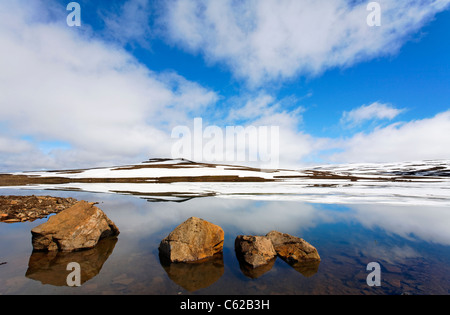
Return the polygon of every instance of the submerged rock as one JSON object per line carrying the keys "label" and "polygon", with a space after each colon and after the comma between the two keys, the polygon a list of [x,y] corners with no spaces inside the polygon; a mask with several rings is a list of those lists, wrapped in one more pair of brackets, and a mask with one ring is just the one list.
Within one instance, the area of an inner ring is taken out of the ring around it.
{"label": "submerged rock", "polygon": [[262,236],[245,236],[241,235],[236,238],[235,243],[235,250],[238,257],[242,261],[243,261],[252,267],[256,268],[267,264],[276,257],[277,254],[274,248],[270,239],[266,237]]}
{"label": "submerged rock", "polygon": [[211,257],[223,251],[224,233],[223,229],[218,226],[199,218],[192,217],[177,227],[165,238],[161,242],[159,247],[160,253],[172,262],[190,262],[197,261]]}
{"label": "submerged rock", "polygon": [[43,284],[49,284],[55,286],[67,286],[67,277],[70,271],[67,270],[68,264],[72,262],[78,262],[80,266],[81,285],[93,278],[99,274],[104,264],[112,253],[117,242],[117,238],[108,238],[100,241],[94,248],[86,250],[73,252],[51,252],[33,251],[30,257],[27,271],[25,275],[27,278],[39,281]]}
{"label": "submerged rock", "polygon": [[239,266],[242,273],[247,277],[251,279],[256,279],[260,277],[270,271],[273,267],[276,261],[276,257],[275,257],[267,262],[266,264],[258,266],[259,267],[254,267],[246,262],[241,258],[238,255]]}
{"label": "submerged rock", "polygon": [[220,279],[224,273],[224,267],[223,254],[219,253],[210,258],[198,262],[176,263],[172,263],[164,256],[160,256],[160,262],[162,266],[167,273],[168,277],[175,283],[191,293],[201,289],[209,287]]}
{"label": "submerged rock", "polygon": [[300,262],[296,263],[290,265],[294,268],[293,269],[300,273],[305,277],[308,278],[313,276],[318,272],[321,261],[319,260],[311,260],[309,261]]}
{"label": "submerged rock", "polygon": [[276,231],[272,231],[266,235],[271,241],[275,250],[280,257],[287,262],[293,266],[307,262],[320,261],[320,257],[316,248],[304,240],[305,239],[300,238]]}
{"label": "submerged rock", "polygon": [[117,236],[120,232],[113,222],[107,217],[105,213],[91,203],[84,201],[80,201],[71,207],[49,218],[47,222],[40,225],[32,229],[32,242],[34,250],[39,251],[60,251],[67,252],[93,248],[101,239],[112,236]]}

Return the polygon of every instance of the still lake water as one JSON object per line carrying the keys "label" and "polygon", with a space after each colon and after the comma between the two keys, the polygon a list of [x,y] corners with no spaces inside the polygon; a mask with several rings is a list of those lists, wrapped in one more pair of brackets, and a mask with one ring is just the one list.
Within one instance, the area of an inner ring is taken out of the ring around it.
{"label": "still lake water", "polygon": [[[30,229],[46,221],[11,224],[0,223],[0,263],[7,262],[0,265],[0,294],[115,294],[184,295],[196,294],[211,295],[259,295],[280,294],[284,295],[323,294],[395,294],[446,295],[450,293],[450,208],[434,206],[397,206],[377,204],[347,205],[312,204],[290,201],[260,201],[240,199],[225,199],[213,197],[196,198],[183,202],[150,202],[135,196],[80,192],[7,190],[2,188],[0,195],[48,195],[74,198],[99,203],[98,205],[118,227],[121,233],[117,240],[102,241],[94,250],[69,254],[51,254],[33,253]],[[274,230],[303,238],[317,248],[322,260],[318,268],[302,271],[295,270],[278,257],[269,268],[253,272],[241,268],[234,252],[234,241],[237,235],[263,235]],[[181,223],[193,215],[223,227],[225,235],[223,256],[203,264],[164,264],[159,257],[158,248],[160,241]],[[81,264],[82,285],[78,287],[67,287],[66,278],[70,272],[65,269],[70,261]],[[378,262],[381,266],[381,287],[370,287],[365,280],[370,272],[365,269],[370,262]]]}

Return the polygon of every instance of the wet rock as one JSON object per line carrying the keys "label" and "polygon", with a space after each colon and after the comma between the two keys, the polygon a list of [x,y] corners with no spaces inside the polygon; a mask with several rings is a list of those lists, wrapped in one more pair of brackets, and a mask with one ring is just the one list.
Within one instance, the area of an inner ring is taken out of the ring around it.
{"label": "wet rock", "polygon": [[34,250],[39,251],[62,251],[67,252],[87,249],[95,247],[100,240],[107,237],[119,235],[119,230],[115,225],[105,214],[105,213],[91,203],[84,201],[80,201],[73,206],[49,218],[47,222],[32,229],[32,242]]}
{"label": "wet rock", "polygon": [[316,248],[304,240],[305,239],[300,238],[276,231],[272,231],[266,235],[271,241],[276,252],[281,258],[290,264],[294,266],[306,262],[316,261],[320,261],[320,257]]}
{"label": "wet rock", "polygon": [[10,223],[8,224],[13,223],[17,223],[22,221],[19,219],[8,219],[3,221],[5,223]]}
{"label": "wet rock", "polygon": [[238,257],[242,261],[243,261],[252,267],[256,268],[267,264],[276,257],[277,254],[274,248],[270,239],[266,237],[262,236],[245,236],[241,235],[236,238],[235,243],[235,250]]}
{"label": "wet rock", "polygon": [[218,226],[199,218],[192,217],[177,227],[165,238],[161,242],[159,248],[161,254],[166,257],[172,262],[190,262],[197,261],[211,257],[223,251],[224,233],[223,229]]}

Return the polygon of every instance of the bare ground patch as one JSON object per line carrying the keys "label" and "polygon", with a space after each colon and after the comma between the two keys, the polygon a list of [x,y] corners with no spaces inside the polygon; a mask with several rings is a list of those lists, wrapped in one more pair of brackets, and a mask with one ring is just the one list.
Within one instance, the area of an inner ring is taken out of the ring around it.
{"label": "bare ground patch", "polygon": [[0,222],[9,223],[32,221],[44,218],[53,213],[58,213],[75,204],[78,200],[71,198],[65,198],[45,196],[36,196],[0,196]]}

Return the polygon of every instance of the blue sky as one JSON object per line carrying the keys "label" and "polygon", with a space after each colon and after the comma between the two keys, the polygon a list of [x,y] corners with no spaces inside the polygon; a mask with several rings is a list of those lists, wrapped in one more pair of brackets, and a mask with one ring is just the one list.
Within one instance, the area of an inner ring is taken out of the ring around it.
{"label": "blue sky", "polygon": [[194,118],[201,117],[205,125],[280,126],[280,167],[293,167],[304,164],[378,162],[450,158],[450,0],[402,1],[380,0],[381,26],[367,26],[368,1],[256,0],[235,1],[227,0],[174,0],[80,1],[82,26],[70,28],[66,22],[68,1],[29,1],[0,2],[0,171],[85,167],[138,162],[155,157],[170,157],[174,141],[170,133],[176,125],[192,127]]}

